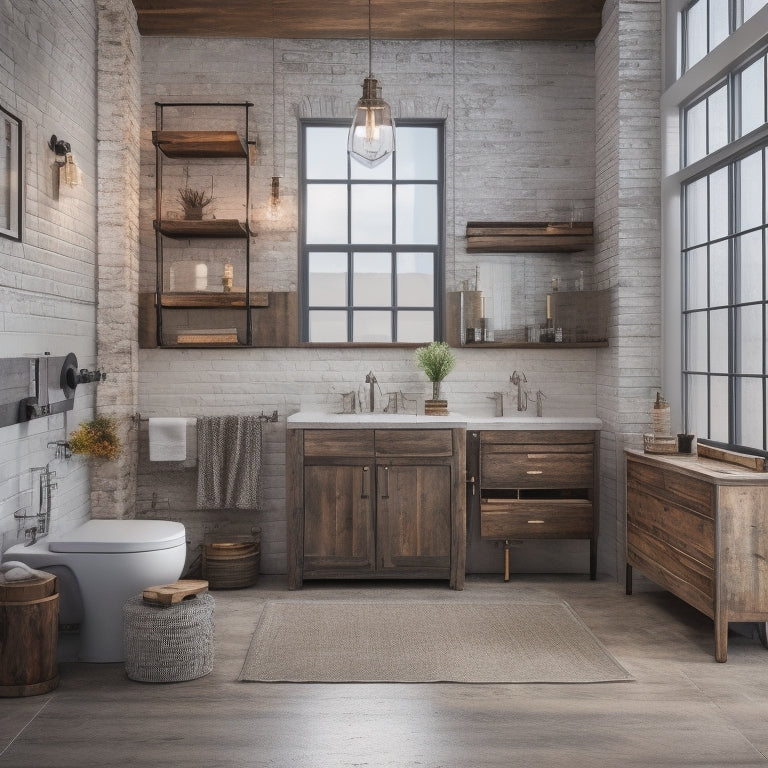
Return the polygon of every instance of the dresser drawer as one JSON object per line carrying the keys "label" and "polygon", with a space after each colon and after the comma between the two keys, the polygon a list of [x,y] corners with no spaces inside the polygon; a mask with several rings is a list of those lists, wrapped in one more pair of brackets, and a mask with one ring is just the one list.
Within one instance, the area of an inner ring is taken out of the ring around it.
{"label": "dresser drawer", "polygon": [[304,431],[304,457],[321,457],[325,458],[338,457],[372,457],[374,453],[374,431],[362,429],[317,429]]}
{"label": "dresser drawer", "polygon": [[547,500],[481,499],[481,537],[492,539],[523,539],[538,538],[571,539],[591,538],[593,531],[593,506],[588,500]]}
{"label": "dresser drawer", "polygon": [[451,429],[397,429],[385,430],[377,429],[375,433],[375,453],[377,457],[449,457],[453,455],[452,434]]}
{"label": "dresser drawer", "polygon": [[482,486],[486,488],[591,488],[593,484],[593,450],[591,445],[578,446],[495,445],[483,447],[481,451],[481,468]]}
{"label": "dresser drawer", "polygon": [[653,495],[666,505],[684,507],[706,517],[714,518],[715,501],[713,484],[667,469],[648,465],[629,459],[627,463],[627,488],[636,490],[641,493]]}

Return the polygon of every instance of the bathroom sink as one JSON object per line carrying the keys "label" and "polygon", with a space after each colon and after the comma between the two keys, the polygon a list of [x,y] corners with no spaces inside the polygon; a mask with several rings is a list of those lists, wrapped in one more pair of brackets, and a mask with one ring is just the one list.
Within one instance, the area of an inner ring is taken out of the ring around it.
{"label": "bathroom sink", "polygon": [[341,429],[374,428],[384,429],[391,428],[447,428],[465,428],[467,421],[466,417],[455,413],[450,413],[445,416],[427,416],[423,414],[401,414],[373,413],[338,414],[323,412],[301,411],[288,417],[287,422],[288,429]]}
{"label": "bathroom sink", "polygon": [[500,417],[478,417],[468,416],[458,413],[450,413],[445,416],[428,416],[421,414],[397,414],[375,413],[339,414],[323,412],[301,411],[287,418],[288,428],[297,429],[416,428],[460,428],[486,430],[594,430],[603,428],[601,420],[593,417],[583,417],[519,415]]}
{"label": "bathroom sink", "polygon": [[538,417],[532,414],[516,414],[511,416],[491,417],[466,417],[466,423],[467,429],[482,430],[593,430],[602,428],[602,423],[600,419],[594,417],[554,416],[548,416]]}

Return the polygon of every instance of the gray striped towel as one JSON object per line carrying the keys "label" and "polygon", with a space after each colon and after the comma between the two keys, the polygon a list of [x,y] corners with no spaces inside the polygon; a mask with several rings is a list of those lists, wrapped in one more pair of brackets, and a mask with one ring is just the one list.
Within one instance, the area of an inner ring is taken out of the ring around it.
{"label": "gray striped towel", "polygon": [[262,423],[259,416],[251,415],[217,417],[202,417],[197,419],[198,451],[197,507],[203,509],[235,508],[246,509],[261,509]]}

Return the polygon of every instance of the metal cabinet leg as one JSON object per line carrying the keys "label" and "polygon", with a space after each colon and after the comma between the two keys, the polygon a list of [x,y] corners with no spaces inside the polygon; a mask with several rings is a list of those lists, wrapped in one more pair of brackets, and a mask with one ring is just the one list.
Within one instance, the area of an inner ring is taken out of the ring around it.
{"label": "metal cabinet leg", "polygon": [[627,564],[626,566],[625,587],[625,591],[626,595],[632,595],[633,587],[633,573],[631,565]]}

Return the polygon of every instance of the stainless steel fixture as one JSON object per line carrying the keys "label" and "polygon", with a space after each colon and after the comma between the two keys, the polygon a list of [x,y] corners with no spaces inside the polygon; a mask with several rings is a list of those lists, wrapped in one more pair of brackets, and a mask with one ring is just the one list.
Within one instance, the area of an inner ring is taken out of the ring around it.
{"label": "stainless steel fixture", "polygon": [[523,384],[528,382],[524,372],[520,372],[514,371],[510,378],[510,382],[517,387],[517,410],[520,412],[527,411],[528,393]]}

